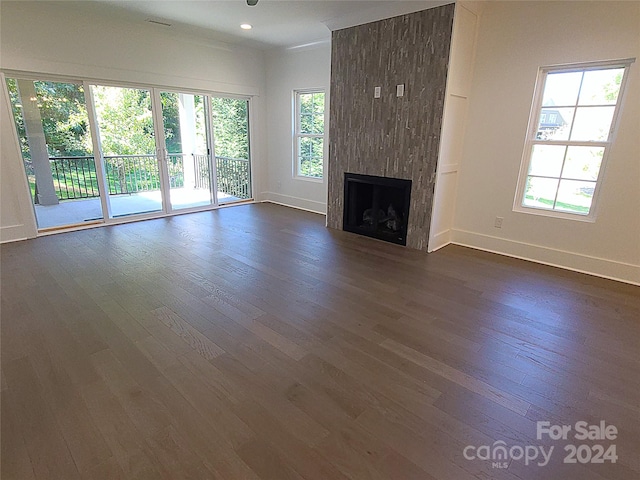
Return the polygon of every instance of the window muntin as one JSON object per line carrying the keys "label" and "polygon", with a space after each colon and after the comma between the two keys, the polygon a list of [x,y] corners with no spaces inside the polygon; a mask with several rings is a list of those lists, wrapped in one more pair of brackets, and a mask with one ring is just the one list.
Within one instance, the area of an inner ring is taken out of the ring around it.
{"label": "window muntin", "polygon": [[320,90],[295,92],[295,131],[294,140],[295,162],[295,174],[299,177],[322,180],[325,148],[325,92]]}
{"label": "window muntin", "polygon": [[616,62],[596,63],[577,66],[541,68],[535,104],[531,115],[531,128],[527,140],[519,184],[514,209],[520,211],[530,211],[572,218],[576,215],[593,218],[595,201],[608,150],[613,138],[616,120],[628,68],[633,60]]}

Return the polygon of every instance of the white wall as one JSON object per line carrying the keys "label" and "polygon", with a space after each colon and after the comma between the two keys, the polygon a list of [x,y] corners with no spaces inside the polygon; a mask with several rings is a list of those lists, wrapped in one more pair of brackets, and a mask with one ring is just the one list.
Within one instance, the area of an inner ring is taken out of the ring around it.
{"label": "white wall", "polygon": [[[4,69],[153,85],[252,96],[252,143],[254,192],[264,192],[267,172],[265,125],[265,69],[264,52],[176,34],[169,28],[97,15],[85,9],[82,2],[3,2],[1,6],[0,67]],[[0,224],[3,240],[22,237],[13,235],[17,225],[25,226],[19,231],[35,235],[32,209],[24,211],[4,199],[29,197],[16,175],[16,168],[22,168],[21,159],[12,145],[11,128],[6,128],[3,105],[3,125],[1,133],[2,154],[0,158],[2,201]]]}
{"label": "white wall", "polygon": [[[277,202],[326,214],[326,199],[327,192],[326,179],[322,182],[311,181],[293,177],[293,140],[292,133],[293,111],[292,105],[293,91],[298,89],[323,88],[327,91],[326,105],[329,106],[329,97],[331,54],[330,42],[314,46],[290,50],[273,50],[267,56],[267,108],[268,114],[267,137],[269,166],[267,188],[261,197]],[[328,122],[325,126],[328,132]]]}
{"label": "white wall", "polygon": [[[541,2],[488,2],[480,19],[475,70],[469,103],[468,120],[461,163],[452,238],[454,242],[640,284],[640,142],[640,2]],[[632,65],[617,138],[611,150],[595,223],[566,220],[513,212],[512,208],[538,66],[623,58],[638,57],[638,61]],[[496,229],[493,224],[496,216],[504,217],[502,229]]]}
{"label": "white wall", "polygon": [[458,1],[456,5],[452,37],[446,93],[433,203],[433,208],[429,233],[428,253],[451,243],[451,232],[453,224],[458,185],[458,172],[462,157],[463,145],[460,139],[464,137],[467,119],[468,103],[473,75],[478,19],[481,8],[478,4]]}

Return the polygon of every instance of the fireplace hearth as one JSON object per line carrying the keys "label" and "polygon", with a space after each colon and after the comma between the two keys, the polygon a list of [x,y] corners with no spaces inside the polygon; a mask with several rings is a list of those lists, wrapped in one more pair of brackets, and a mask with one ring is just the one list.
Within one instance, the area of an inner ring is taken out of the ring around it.
{"label": "fireplace hearth", "polygon": [[343,230],[402,245],[406,245],[411,189],[411,180],[400,179],[350,173],[345,173],[344,190],[344,203]]}

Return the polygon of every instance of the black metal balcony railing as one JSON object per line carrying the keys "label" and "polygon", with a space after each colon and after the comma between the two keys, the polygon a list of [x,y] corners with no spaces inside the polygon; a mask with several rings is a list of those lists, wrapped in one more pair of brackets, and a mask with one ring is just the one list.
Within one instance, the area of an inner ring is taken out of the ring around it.
{"label": "black metal balcony railing", "polygon": [[210,178],[209,155],[194,155],[195,183],[195,188],[208,189],[210,188]]}
{"label": "black metal balcony railing", "polygon": [[[105,173],[110,195],[134,194],[139,192],[159,190],[161,186],[157,157],[153,155],[121,155],[117,156],[105,156]],[[53,157],[49,159],[55,189],[59,200],[90,198],[99,197],[99,189],[93,156],[79,156],[77,157]],[[242,199],[250,198],[250,168],[248,160],[223,157],[216,157],[218,191]],[[210,183],[208,155],[168,154],[168,166],[170,188],[184,188],[185,170],[186,157],[192,157],[195,177],[195,188],[209,188]]]}
{"label": "black metal balcony railing", "polygon": [[[240,199],[246,199],[251,198],[250,185],[250,160],[216,156],[216,170],[217,174],[216,178],[218,191]],[[208,155],[194,155],[196,178],[196,188],[209,188],[209,176]]]}
{"label": "black metal balcony railing", "polygon": [[86,157],[60,157],[50,158],[50,165],[54,182],[54,187],[60,200],[83,198],[91,198],[99,196],[98,182],[95,169],[94,157],[84,156]]}
{"label": "black metal balcony railing", "polygon": [[246,199],[251,198],[250,183],[250,165],[249,160],[221,157],[216,156],[216,174],[218,192],[224,193],[240,199]]}

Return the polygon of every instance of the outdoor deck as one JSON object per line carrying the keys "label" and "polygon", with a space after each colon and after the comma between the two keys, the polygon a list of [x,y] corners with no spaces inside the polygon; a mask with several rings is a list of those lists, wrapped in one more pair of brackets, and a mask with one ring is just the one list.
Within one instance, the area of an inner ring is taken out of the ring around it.
{"label": "outdoor deck", "polygon": [[[34,204],[39,230],[96,221],[103,218],[98,177],[93,156],[74,157],[49,157],[49,163],[51,175],[49,179],[59,203],[54,205]],[[103,157],[112,218],[162,211],[161,185],[158,161],[155,155],[114,155]],[[169,155],[167,170],[169,177],[171,210],[176,210],[211,205],[209,157],[204,155],[178,153]],[[224,204],[251,198],[250,185],[250,160],[215,156],[215,164],[218,204]],[[35,193],[39,191],[32,166],[30,162],[26,169]]]}
{"label": "outdoor deck", "polygon": [[[92,198],[60,201],[59,205],[35,205],[35,212],[39,229],[51,228],[94,221],[102,219],[102,212],[100,198]],[[154,191],[144,191],[132,194],[110,196],[111,209],[113,217],[119,217],[136,214],[155,212],[162,210],[161,193],[158,189]],[[176,210],[208,205],[211,203],[209,190],[203,189],[175,188],[171,190],[172,209]],[[219,204],[232,203],[243,199],[218,191],[217,198]]]}

